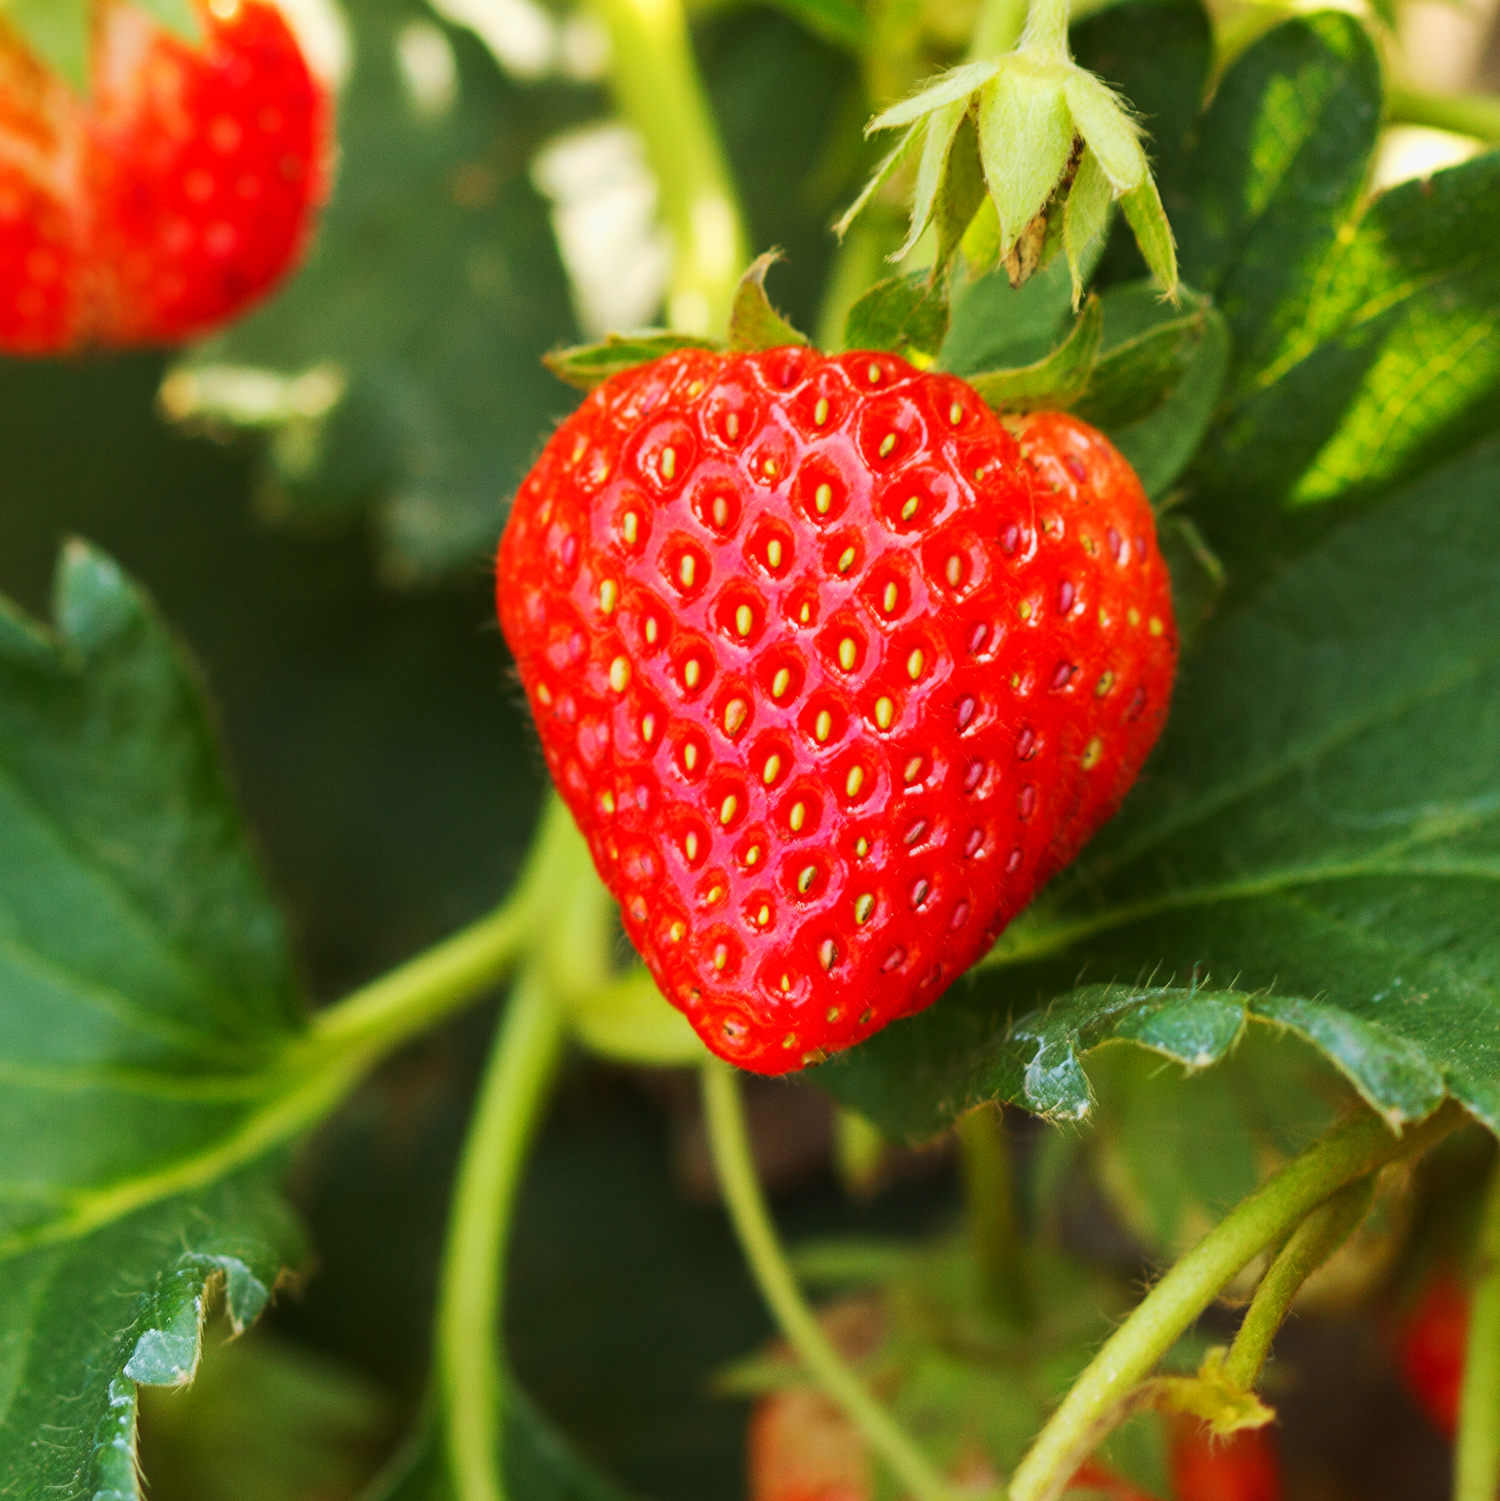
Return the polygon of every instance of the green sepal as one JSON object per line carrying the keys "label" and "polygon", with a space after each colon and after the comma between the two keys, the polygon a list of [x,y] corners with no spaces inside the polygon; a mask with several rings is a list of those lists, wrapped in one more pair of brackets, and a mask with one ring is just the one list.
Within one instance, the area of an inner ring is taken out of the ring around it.
{"label": "green sepal", "polygon": [[781,316],[769,301],[764,284],[768,270],[781,255],[774,250],[758,256],[741,278],[730,312],[728,346],[733,351],[756,351],[792,345],[807,345],[808,339]]}
{"label": "green sepal", "polygon": [[5,18],[43,65],[60,76],[79,94],[87,93],[89,86],[91,37],[91,0],[8,0],[3,12]]}
{"label": "green sepal", "polygon": [[1103,308],[1097,296],[1090,296],[1067,339],[1043,359],[1025,367],[987,372],[967,377],[969,383],[992,408],[1013,412],[1065,408],[1073,404],[1087,388],[1098,360],[1103,330]]}
{"label": "green sepal", "polygon": [[[938,191],[933,217],[937,243],[933,267],[934,277],[947,267],[962,243],[973,270],[989,269],[998,258],[998,221],[991,207],[979,154],[977,134],[972,113],[967,111],[949,150],[947,169]],[[969,252],[967,236],[981,210],[990,209],[986,221],[995,228],[995,249],[982,267]]]}
{"label": "green sepal", "polygon": [[1086,389],[1072,410],[1095,426],[1107,429],[1123,428],[1145,417],[1160,406],[1181,381],[1194,358],[1207,327],[1207,306],[1200,300],[1182,314],[1147,329],[1108,350],[1096,363]]}
{"label": "green sepal", "polygon": [[662,330],[649,330],[635,334],[611,334],[599,343],[568,347],[549,352],[543,356],[543,362],[560,380],[588,393],[615,375],[673,352],[686,348],[717,349],[724,347],[718,342]]}
{"label": "green sepal", "polygon": [[1207,1424],[1215,1435],[1222,1438],[1240,1431],[1263,1427],[1275,1420],[1275,1412],[1255,1392],[1239,1386],[1228,1374],[1226,1368],[1227,1350],[1216,1346],[1207,1351],[1196,1375],[1155,1377],[1141,1384],[1126,1400],[1133,1407],[1149,1407],[1159,1411],[1190,1415]]}
{"label": "green sepal", "polygon": [[870,288],[850,309],[845,326],[844,347],[853,350],[876,350],[935,358],[946,336],[949,322],[949,302],[946,287],[941,281],[935,286],[926,271],[887,279]]}
{"label": "green sepal", "polygon": [[1136,189],[1122,196],[1120,202],[1147,265],[1169,297],[1177,297],[1179,285],[1175,240],[1154,180],[1148,175]]}
{"label": "green sepal", "polygon": [[1073,307],[1079,307],[1083,295],[1086,270],[1090,263],[1089,252],[1106,231],[1113,199],[1109,180],[1091,150],[1085,150],[1066,201],[1063,217],[1063,244],[1071,276]]}
{"label": "green sepal", "polygon": [[200,16],[187,0],[136,0],[137,4],[166,30],[190,45],[197,46],[203,42],[205,34]]}
{"label": "green sepal", "polygon": [[939,107],[925,123],[923,146],[918,165],[909,232],[904,243],[890,258],[898,262],[911,252],[933,216],[940,189],[947,180],[950,154],[957,135],[968,115],[968,100],[960,100]]}
{"label": "green sepal", "polygon": [[1054,65],[1022,65],[1026,61],[1016,54],[1012,66],[1001,71],[979,92],[978,137],[985,177],[1000,218],[1002,256],[1008,253],[1047,204],[1072,158],[1075,133],[1062,78]]}

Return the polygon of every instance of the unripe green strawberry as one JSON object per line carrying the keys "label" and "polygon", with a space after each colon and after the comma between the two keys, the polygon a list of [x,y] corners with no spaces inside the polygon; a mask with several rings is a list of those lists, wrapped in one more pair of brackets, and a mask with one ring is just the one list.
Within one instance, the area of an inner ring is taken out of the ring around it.
{"label": "unripe green strawberry", "polygon": [[1146,499],[1131,469],[1101,434],[1063,414],[1001,420],[958,378],[920,372],[890,354],[823,355],[797,347],[742,354],[682,350],[602,384],[556,432],[521,488],[499,551],[499,610],[553,775],[657,983],[717,1055],[760,1073],[791,1071],[932,1003],[1119,805],[1163,725],[1177,656],[1168,581]]}

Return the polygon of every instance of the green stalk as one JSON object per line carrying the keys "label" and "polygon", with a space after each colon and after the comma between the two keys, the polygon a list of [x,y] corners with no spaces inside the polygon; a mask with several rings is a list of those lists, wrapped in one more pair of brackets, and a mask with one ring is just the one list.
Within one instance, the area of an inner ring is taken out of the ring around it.
{"label": "green stalk", "polygon": [[1041,57],[1066,62],[1071,56],[1068,42],[1069,0],[1030,0],[1025,23],[1017,48]]}
{"label": "green stalk", "polygon": [[1287,1241],[1260,1282],[1236,1336],[1225,1364],[1225,1373],[1232,1383],[1246,1391],[1255,1387],[1276,1335],[1287,1315],[1292,1302],[1306,1280],[1342,1246],[1367,1214],[1374,1194],[1375,1177],[1372,1173],[1340,1190],[1306,1216]]}
{"label": "green stalk", "polygon": [[1054,1501],[1106,1430],[1109,1417],[1234,1276],[1260,1252],[1291,1230],[1315,1207],[1346,1184],[1389,1163],[1425,1149],[1457,1127],[1465,1117],[1462,1109],[1451,1101],[1398,1138],[1374,1112],[1365,1111],[1336,1128],[1295,1159],[1235,1209],[1167,1273],[1103,1347],[1077,1381],[1020,1464],[1010,1484],[1009,1501]]}
{"label": "green stalk", "polygon": [[1455,1453],[1454,1501],[1494,1501],[1500,1485],[1500,1166],[1496,1167],[1487,1193],[1478,1243],[1478,1276],[1471,1312],[1459,1413],[1459,1428]]}
{"label": "green stalk", "polygon": [[737,280],[749,257],[740,208],[715,123],[699,78],[681,0],[594,0],[611,37],[613,86],[622,114],[639,131],[659,187],[661,217],[673,241],[674,255],[667,299],[668,320],[673,328],[692,334],[719,333],[725,328]]}
{"label": "green stalk", "polygon": [[1009,1145],[998,1108],[986,1105],[961,1117],[956,1126],[964,1175],[971,1241],[987,1302],[1014,1327],[1023,1327],[1030,1322],[1033,1310],[1025,1254],[1016,1213],[1015,1188]]}
{"label": "green stalk", "polygon": [[1387,123],[1425,126],[1468,136],[1490,144],[1500,142],[1500,95],[1464,95],[1440,96],[1399,88],[1388,88],[1385,99]]}
{"label": "green stalk", "polygon": [[719,1181],[730,1216],[753,1275],[778,1324],[814,1380],[841,1409],[916,1501],[956,1501],[957,1493],[931,1463],[917,1443],[873,1395],[830,1342],[800,1290],[779,1241],[756,1175],[737,1078],[730,1067],[716,1060],[703,1068],[702,1087],[709,1141]]}
{"label": "green stalk", "polygon": [[499,1356],[504,1265],[520,1175],[562,1053],[565,1034],[563,1014],[534,970],[522,974],[502,1018],[458,1171],[441,1271],[436,1320],[436,1366],[442,1397],[443,1444],[448,1473],[458,1501],[503,1501],[504,1375]]}

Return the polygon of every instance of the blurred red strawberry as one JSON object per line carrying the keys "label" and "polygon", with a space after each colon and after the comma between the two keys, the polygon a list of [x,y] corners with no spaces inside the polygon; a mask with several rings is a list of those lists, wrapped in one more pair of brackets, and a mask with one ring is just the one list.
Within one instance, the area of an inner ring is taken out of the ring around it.
{"label": "blurred red strawberry", "polygon": [[205,37],[196,48],[164,30],[144,12],[119,0],[97,0],[89,93],[82,98],[27,51],[13,33],[0,29],[0,351],[48,355],[91,345],[105,347],[176,343],[225,321],[275,285],[299,255],[328,181],[331,104],[279,10],[262,0],[215,0],[199,7]]}
{"label": "blurred red strawberry", "polygon": [[1450,1439],[1456,1434],[1468,1328],[1470,1304],[1468,1291],[1451,1271],[1443,1271],[1431,1279],[1397,1333],[1397,1353],[1399,1366],[1406,1388],[1441,1431]]}

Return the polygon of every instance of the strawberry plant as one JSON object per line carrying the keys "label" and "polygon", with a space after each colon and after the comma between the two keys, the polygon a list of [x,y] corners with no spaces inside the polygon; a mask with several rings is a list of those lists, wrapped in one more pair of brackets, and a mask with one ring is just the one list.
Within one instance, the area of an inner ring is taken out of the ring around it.
{"label": "strawberry plant", "polygon": [[[267,0],[11,0],[0,18],[0,1143],[0,1496],[385,1501],[896,1501],[1273,1501],[1305,1494],[1492,1501],[1500,1487],[1500,669],[1500,157],[1493,99],[1418,92],[1404,14],[1149,0],[885,4],[883,0],[487,6],[400,0],[282,11]],[[1442,128],[1448,165],[1399,166],[1407,127]]]}

